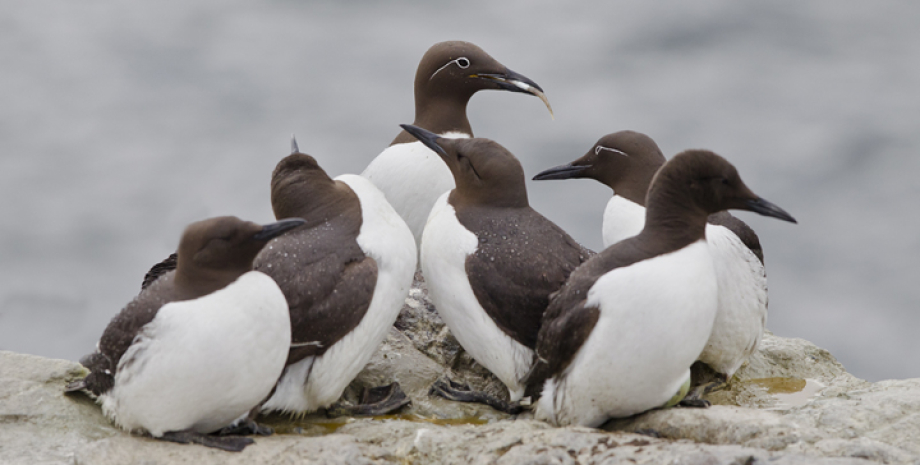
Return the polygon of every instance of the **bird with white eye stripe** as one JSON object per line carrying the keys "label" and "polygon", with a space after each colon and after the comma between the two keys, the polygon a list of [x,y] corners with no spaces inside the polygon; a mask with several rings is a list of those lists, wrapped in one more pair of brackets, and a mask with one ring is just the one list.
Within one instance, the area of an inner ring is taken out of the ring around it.
{"label": "bird with white eye stripe", "polygon": [[[553,114],[541,87],[527,77],[510,70],[473,43],[458,41],[448,41],[433,45],[424,55],[418,67],[414,83],[415,115],[413,125],[433,132],[444,138],[472,137],[473,133],[466,112],[468,101],[479,90],[502,90],[529,94],[539,97]],[[439,196],[455,187],[454,180],[450,172],[438,156],[403,130],[385,150],[372,160],[362,174],[382,191],[389,202],[410,228],[418,245],[430,211]]]}
{"label": "bird with white eye stripe", "polygon": [[[717,272],[719,289],[719,308],[709,340],[694,369],[694,382],[699,384],[687,397],[688,401],[697,401],[705,394],[726,383],[756,349],[762,337],[767,316],[768,296],[762,249],[757,234],[745,223],[727,212],[710,215],[706,229],[706,235]],[[665,163],[665,159],[656,143],[649,136],[633,131],[620,131],[603,137],[582,157],[570,163],[546,170],[535,176],[535,180],[582,178],[595,179],[611,188],[614,194],[608,203],[603,216],[603,242],[606,247],[638,234],[645,224],[646,193],[655,173]],[[715,372],[714,381],[704,382],[711,374],[701,363]]]}
{"label": "bird with white eye stripe", "polygon": [[[615,243],[574,271],[565,286],[554,297],[544,315],[536,350],[538,361],[527,378],[529,388],[543,388],[535,417],[560,425],[598,426],[609,418],[627,417],[654,408],[671,406],[683,400],[691,386],[691,366],[708,345],[720,307],[720,277],[708,239],[710,215],[733,207],[796,223],[791,215],[749,191],[731,164],[716,154],[702,150],[689,150],[675,156],[655,173],[646,196],[645,223],[639,234]],[[557,174],[571,170],[573,164],[555,168]],[[705,406],[709,403],[693,401],[690,405]]]}

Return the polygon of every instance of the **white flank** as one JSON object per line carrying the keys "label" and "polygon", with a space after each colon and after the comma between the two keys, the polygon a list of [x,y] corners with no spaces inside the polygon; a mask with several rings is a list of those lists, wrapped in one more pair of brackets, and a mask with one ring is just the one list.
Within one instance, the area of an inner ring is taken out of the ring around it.
{"label": "white flank", "polygon": [[100,398],[104,413],[123,428],[130,431],[145,430],[157,437],[166,432],[190,429],[203,433],[210,433],[228,425],[248,412],[268,395],[283,370],[291,337],[290,322],[286,300],[273,280],[261,272],[251,271],[223,289],[194,300],[170,303],[162,307],[152,321],[144,326],[118,364],[114,388]]}
{"label": "white flank", "polygon": [[[392,145],[380,153],[367,167],[361,176],[372,182],[384,195],[394,210],[405,221],[412,233],[417,244],[419,244],[426,221],[435,202],[442,193],[452,190],[455,186],[454,177],[441,157],[421,143],[417,142]],[[451,132],[440,136],[446,138],[468,138],[466,134]]]}
{"label": "white flank", "polygon": [[444,193],[437,201],[425,228],[421,249],[421,267],[429,288],[429,295],[438,312],[460,344],[475,360],[496,375],[508,388],[512,402],[519,400],[523,396],[524,386],[519,383],[531,366],[533,351],[510,337],[499,328],[480,305],[469,283],[465,266],[467,257],[477,251],[478,237],[468,230],[457,220],[454,209],[448,202],[448,193]]}
{"label": "white flank", "polygon": [[371,303],[363,319],[355,329],[330,347],[323,355],[305,360],[288,367],[275,394],[263,407],[263,411],[274,410],[297,412],[308,412],[331,405],[341,397],[343,391],[364,367],[383,340],[395,321],[408,294],[417,264],[417,252],[414,240],[406,224],[396,213],[378,189],[365,178],[355,175],[342,175],[335,179],[347,184],[360,199],[363,221],[357,241],[363,252],[377,262],[378,275]]}
{"label": "white flank", "polygon": [[729,379],[758,346],[763,334],[767,316],[767,280],[763,264],[738,236],[723,226],[707,225],[706,234],[713,258],[719,286],[719,310],[708,342],[699,359],[718,372],[727,375]]}
{"label": "white flank", "polygon": [[547,383],[537,407],[536,417],[562,425],[579,425],[595,427],[612,417],[624,417],[662,406],[676,394],[689,375],[689,367],[697,359],[709,336],[716,313],[717,293],[715,274],[706,242],[701,240],[677,251],[613,270],[602,276],[588,292],[586,305],[600,308],[600,316],[593,330],[576,355],[566,372]]}
{"label": "white flank", "polygon": [[[767,315],[767,283],[764,266],[752,251],[732,232],[723,226],[707,224],[706,234],[716,271],[719,289],[719,308],[710,338],[699,359],[717,371],[731,377],[757,347],[762,337]],[[616,195],[608,202],[603,219],[603,238],[605,247],[638,234],[644,226],[645,208]]]}

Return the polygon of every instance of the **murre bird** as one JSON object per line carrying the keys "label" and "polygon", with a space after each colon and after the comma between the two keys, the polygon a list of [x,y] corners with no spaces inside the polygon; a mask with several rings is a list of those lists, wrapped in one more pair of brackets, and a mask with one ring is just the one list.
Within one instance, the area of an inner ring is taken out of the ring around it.
{"label": "murre bird", "polygon": [[475,360],[496,375],[508,387],[511,404],[477,393],[466,393],[468,389],[442,381],[435,385],[435,392],[455,400],[485,402],[500,410],[512,412],[521,409],[517,403],[524,394],[523,378],[530,369],[542,315],[549,301],[549,295],[560,288],[571,272],[592,254],[556,225],[532,209],[528,202],[523,169],[517,159],[502,146],[488,139],[450,139],[414,126],[402,125],[404,129],[435,151],[450,169],[456,181],[456,188],[441,195],[432,212],[421,241],[421,267],[427,281],[430,296],[438,312],[462,346]]}
{"label": "murre bird", "polygon": [[[272,176],[271,197],[273,211],[278,218],[301,217],[308,223],[274,242],[263,250],[255,260],[255,268],[269,275],[278,283],[290,306],[292,344],[286,367],[273,395],[262,407],[263,411],[304,413],[331,406],[341,397],[344,390],[367,363],[393,325],[408,294],[417,265],[417,250],[410,231],[376,187],[363,177],[346,174],[332,180],[311,156],[301,153],[292,141],[292,153],[279,162]],[[382,414],[405,405],[409,400],[395,384],[376,392],[366,392],[361,406],[338,405],[337,413]]]}
{"label": "murre bird", "polygon": [[603,246],[607,247],[622,240],[636,235],[643,229],[645,215],[645,200],[647,191],[653,177],[666,160],[656,143],[646,135],[632,131],[622,131],[602,136],[584,156],[568,164],[548,169],[534,176],[533,180],[546,180],[580,178],[594,179],[613,189],[613,195],[607,204],[603,217]]}
{"label": "murre bird", "polygon": [[178,250],[176,268],[165,273],[149,285],[110,322],[97,345],[97,350],[80,361],[91,372],[83,379],[67,386],[67,391],[88,390],[102,404],[103,413],[127,431],[146,431],[155,438],[184,443],[194,443],[234,451],[242,450],[253,439],[236,436],[207,436],[238,421],[251,420],[250,412],[269,395],[284,367],[290,343],[290,323],[287,304],[277,284],[263,273],[252,270],[253,260],[268,241],[304,223],[301,219],[289,219],[263,226],[230,217],[219,217],[191,224],[184,232]]}
{"label": "murre bird", "polygon": [[[415,115],[414,125],[439,134],[442,138],[472,137],[473,133],[466,112],[467,103],[476,92],[489,89],[525,93],[537,96],[545,103],[552,115],[552,110],[540,86],[526,77],[510,70],[473,43],[459,41],[448,41],[433,45],[424,55],[418,67],[414,83]],[[454,187],[454,178],[437,156],[403,130],[389,146],[370,163],[362,174],[383,192],[392,206],[408,225],[418,244],[430,211],[438,197]]]}
{"label": "murre bird", "polygon": [[[271,398],[260,408],[264,411],[279,411],[302,414],[330,407],[340,398],[344,390],[366,364],[397,318],[412,281],[417,263],[417,250],[410,231],[379,190],[364,177],[344,174],[332,180],[311,156],[301,153],[292,136],[291,154],[280,161],[273,172],[271,183],[272,208],[277,218],[302,217],[306,224],[265,248],[255,259],[254,268],[272,277],[279,285],[289,305],[292,335],[290,351],[285,369]],[[397,383],[365,390],[359,405],[337,404],[328,414],[384,414],[410,402]],[[143,289],[176,266],[176,253],[149,269],[144,279]]]}
{"label": "murre bird", "polygon": [[[710,216],[706,228],[706,236],[714,262],[719,287],[718,310],[710,337],[699,359],[716,373],[717,381],[700,385],[687,398],[697,398],[729,380],[738,369],[756,349],[762,337],[767,314],[767,283],[763,260],[763,253],[757,234],[742,221],[727,212],[720,212]],[[666,161],[656,143],[646,135],[631,131],[621,131],[604,136],[582,157],[568,164],[546,170],[534,177],[535,180],[552,179],[587,178],[595,179],[613,189],[614,194],[608,203],[603,216],[603,242],[606,247],[639,233],[645,224],[645,197],[654,174]],[[694,375],[702,370],[695,366]]]}
{"label": "murre bird", "polygon": [[553,298],[544,316],[536,348],[537,360],[526,379],[529,386],[543,386],[534,417],[559,425],[598,426],[609,418],[630,416],[657,407],[673,405],[686,395],[690,384],[690,367],[702,351],[710,335],[717,308],[717,279],[705,234],[708,215],[730,208],[747,210],[795,223],[790,214],[754,194],[741,180],[732,164],[710,151],[692,150],[676,155],[657,172],[647,193],[645,226],[639,234],[610,246],[574,271],[566,284]]}

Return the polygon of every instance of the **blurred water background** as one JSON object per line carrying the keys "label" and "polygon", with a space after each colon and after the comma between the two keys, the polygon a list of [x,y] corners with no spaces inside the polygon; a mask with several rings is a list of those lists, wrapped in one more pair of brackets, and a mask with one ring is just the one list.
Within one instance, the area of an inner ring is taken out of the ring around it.
{"label": "blurred water background", "polygon": [[[330,174],[357,173],[413,118],[412,83],[417,63],[428,46],[441,40],[467,39],[542,86],[557,112],[553,122],[538,98],[504,92],[482,92],[472,99],[469,114],[476,135],[497,140],[520,158],[528,176],[583,155],[604,133],[635,129],[654,137],[668,157],[686,148],[709,148],[731,160],[754,191],[788,210],[801,221],[797,226],[745,213],[737,214],[757,230],[765,249],[771,294],[768,327],[778,335],[804,337],[833,352],[855,375],[872,380],[920,376],[920,270],[916,265],[920,250],[920,182],[920,3],[812,1],[736,2],[725,0],[636,2],[616,1],[570,2],[530,1],[401,2],[185,1],[134,2],[53,0],[40,2],[5,2],[0,8],[0,349],[75,360],[90,351],[110,318],[136,294],[146,269],[173,251],[185,224],[208,216],[231,214],[259,222],[270,222],[269,177],[276,162],[288,153],[289,134],[296,133],[302,150],[315,156]],[[600,218],[610,190],[592,181],[528,182],[531,204],[592,249],[600,247]]]}

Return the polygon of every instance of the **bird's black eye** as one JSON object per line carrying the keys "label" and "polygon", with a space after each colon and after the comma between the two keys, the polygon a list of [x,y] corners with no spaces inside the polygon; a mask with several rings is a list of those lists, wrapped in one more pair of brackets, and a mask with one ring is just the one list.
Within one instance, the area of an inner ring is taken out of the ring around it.
{"label": "bird's black eye", "polygon": [[724,185],[729,185],[729,181],[725,178],[721,178],[721,183]]}
{"label": "bird's black eye", "polygon": [[461,57],[455,60],[457,64],[461,69],[465,69],[469,67],[470,63],[469,59],[468,59],[464,57]]}

